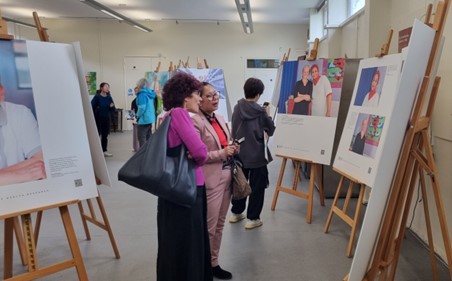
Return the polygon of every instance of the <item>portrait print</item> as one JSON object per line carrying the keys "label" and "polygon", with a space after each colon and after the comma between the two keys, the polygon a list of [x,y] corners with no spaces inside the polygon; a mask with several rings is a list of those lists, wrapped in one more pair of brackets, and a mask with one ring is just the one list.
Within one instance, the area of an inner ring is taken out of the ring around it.
{"label": "portrait print", "polygon": [[384,124],[385,120],[385,117],[377,115],[368,114],[360,113],[358,116],[353,135],[350,145],[349,150],[360,155],[375,158],[376,152],[379,145]]}
{"label": "portrait print", "polygon": [[353,105],[359,106],[376,108],[379,104],[382,97],[382,92],[387,66],[382,66],[380,67],[376,67],[366,68],[362,69],[355,100]]}
{"label": "portrait print", "polygon": [[314,61],[293,61],[285,62],[283,66],[281,82],[278,112],[282,113],[324,117],[337,117],[339,107],[345,63],[345,59],[321,59]]}
{"label": "portrait print", "polygon": [[2,41],[0,44],[0,61],[2,61],[2,65],[0,69],[0,186],[29,182],[46,178],[46,174],[37,119],[33,94],[33,90],[30,83],[24,83],[24,81],[31,81],[30,74],[28,67],[28,59],[25,41]]}

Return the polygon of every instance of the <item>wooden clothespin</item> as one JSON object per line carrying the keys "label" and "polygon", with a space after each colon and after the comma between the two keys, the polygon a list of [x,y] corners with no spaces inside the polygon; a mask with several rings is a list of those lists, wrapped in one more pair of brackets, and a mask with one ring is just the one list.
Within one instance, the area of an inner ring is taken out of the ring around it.
{"label": "wooden clothespin", "polygon": [[183,63],[181,59],[180,58],[178,63],[177,68],[181,68],[182,65],[183,67]]}
{"label": "wooden clothespin", "polygon": [[185,68],[189,68],[189,56],[188,56],[186,61],[184,65]]}
{"label": "wooden clothespin", "polygon": [[170,72],[174,71],[174,68],[173,63],[171,60],[170,63],[168,71]]}
{"label": "wooden clothespin", "polygon": [[314,43],[314,45],[310,52],[309,56],[305,59],[309,61],[310,61],[318,59],[317,58],[319,42],[319,38],[315,38]]}
{"label": "wooden clothespin", "polygon": [[375,55],[377,57],[382,57],[388,54],[389,49],[393,33],[393,29],[390,29],[386,42],[382,45],[380,52]]}
{"label": "wooden clothespin", "polygon": [[33,12],[33,16],[35,23],[36,27],[37,27],[39,37],[41,41],[45,42],[49,42],[49,37],[45,28],[42,27],[40,20],[36,11]]}
{"label": "wooden clothespin", "polygon": [[209,67],[209,66],[206,59],[204,59],[204,64],[206,69],[210,68]]}

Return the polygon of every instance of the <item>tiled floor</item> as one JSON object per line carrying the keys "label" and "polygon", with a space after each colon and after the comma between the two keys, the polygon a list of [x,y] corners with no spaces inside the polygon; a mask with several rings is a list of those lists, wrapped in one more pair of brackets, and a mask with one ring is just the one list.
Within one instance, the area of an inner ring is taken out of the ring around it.
{"label": "tiled floor", "polygon": [[[323,232],[324,224],[333,200],[327,199],[325,207],[320,206],[317,193],[314,203],[312,224],[306,224],[307,201],[300,198],[281,193],[275,211],[270,210],[276,180],[280,169],[281,159],[277,158],[269,165],[270,177],[270,186],[267,190],[264,208],[262,214],[263,226],[253,230],[245,230],[243,221],[236,224],[226,224],[224,232],[219,265],[233,273],[233,280],[280,281],[302,280],[307,281],[331,281],[342,280],[349,270],[352,260],[345,255],[350,231],[349,227],[335,216],[332,221],[328,235]],[[132,154],[132,140],[131,132],[111,133],[109,149],[115,156],[106,159],[113,184],[113,188],[101,188],[100,192],[122,257],[116,260],[106,232],[90,224],[92,240],[86,241],[78,210],[75,205],[70,208],[79,243],[90,280],[109,281],[131,280],[135,281],[155,280],[155,268],[157,248],[156,211],[156,198],[116,180],[117,172],[121,166]],[[59,214],[55,209],[44,213],[38,245],[39,265],[42,267],[69,258],[70,254]],[[408,233],[400,256],[396,279],[402,281],[420,281],[433,280],[428,252],[412,235]],[[65,281],[78,280],[75,269],[68,269],[39,280]],[[16,249],[14,261],[15,275],[27,270],[21,265]],[[446,281],[450,279],[447,268],[440,264],[440,280]],[[3,254],[0,253],[0,273],[3,277]],[[283,180],[291,185],[290,174]],[[3,253],[3,239],[0,240],[0,251]],[[306,188],[305,181],[300,187]]]}

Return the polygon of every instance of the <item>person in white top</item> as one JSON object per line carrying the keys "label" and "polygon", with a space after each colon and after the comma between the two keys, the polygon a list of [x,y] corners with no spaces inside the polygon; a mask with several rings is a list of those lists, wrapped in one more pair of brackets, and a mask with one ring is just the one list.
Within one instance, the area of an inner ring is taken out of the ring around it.
{"label": "person in white top", "polygon": [[311,67],[311,74],[313,81],[313,85],[311,116],[322,116],[331,117],[332,94],[332,90],[331,85],[328,79],[325,75],[320,75],[318,66],[314,63]]}
{"label": "person in white top", "polygon": [[0,186],[31,181],[46,178],[45,170],[37,122],[31,111],[25,106],[8,102],[5,101],[5,89],[0,81]]}
{"label": "person in white top", "polygon": [[380,73],[378,69],[377,69],[373,75],[370,91],[365,96],[363,101],[362,106],[371,107],[377,107],[379,103],[380,95],[377,91],[377,86],[379,82],[380,77]]}

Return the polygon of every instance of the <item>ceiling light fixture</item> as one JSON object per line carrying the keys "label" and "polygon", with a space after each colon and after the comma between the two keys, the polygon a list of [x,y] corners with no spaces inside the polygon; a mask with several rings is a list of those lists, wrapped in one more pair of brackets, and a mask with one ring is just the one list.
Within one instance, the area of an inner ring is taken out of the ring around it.
{"label": "ceiling light fixture", "polygon": [[1,18],[8,22],[14,23],[20,25],[31,28],[38,28],[35,25],[24,22],[9,18],[5,17],[3,17]]}
{"label": "ceiling light fixture", "polygon": [[235,0],[235,1],[237,8],[242,24],[245,33],[250,34],[254,32],[250,5],[249,0]]}
{"label": "ceiling light fixture", "polygon": [[93,8],[106,14],[119,20],[119,21],[123,21],[132,26],[141,30],[145,32],[152,32],[152,30],[145,26],[140,24],[137,22],[111,9],[96,1],[92,0],[81,0],[79,1]]}

